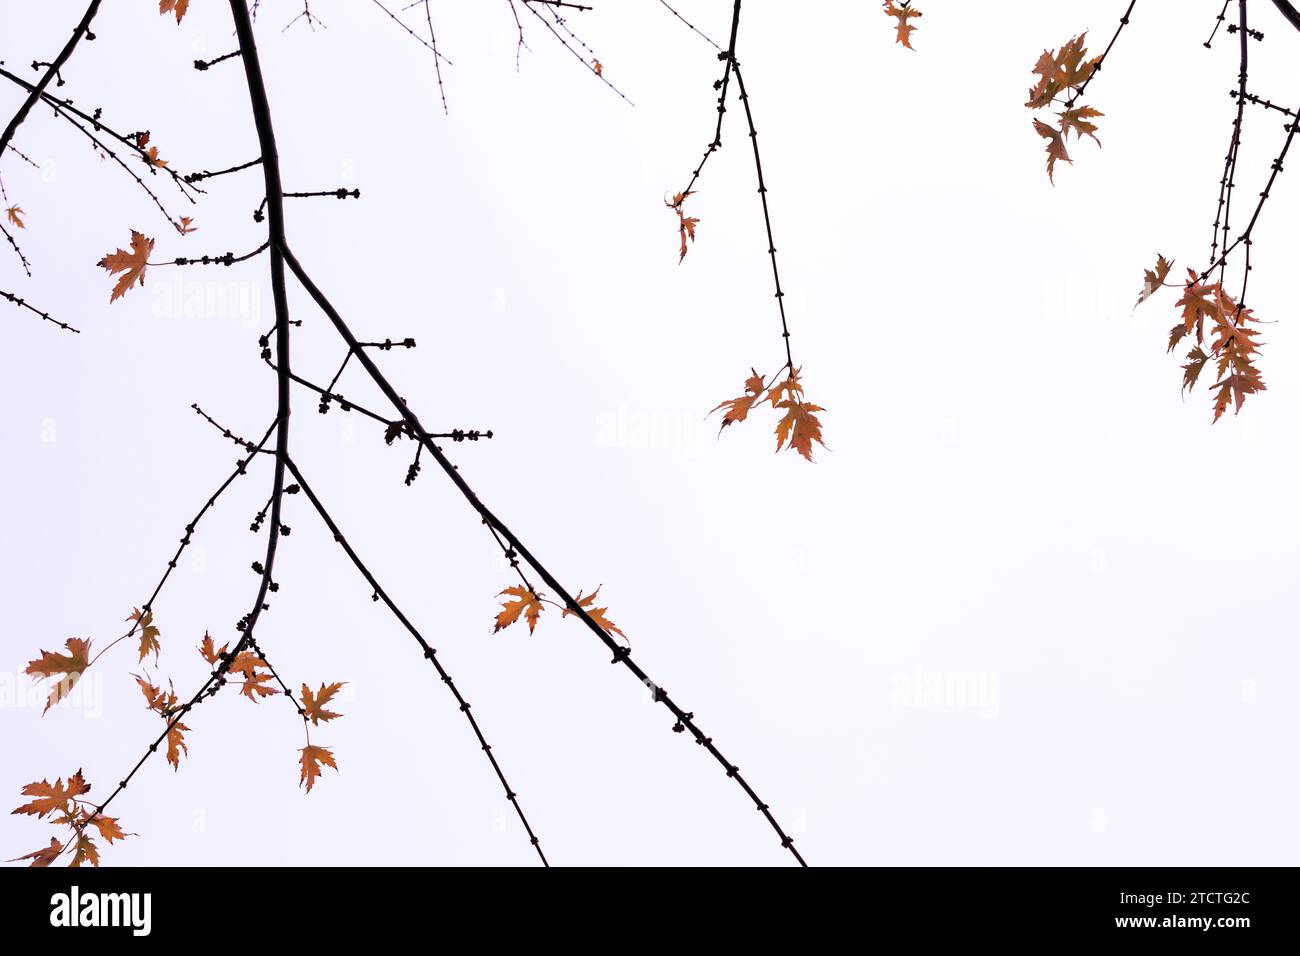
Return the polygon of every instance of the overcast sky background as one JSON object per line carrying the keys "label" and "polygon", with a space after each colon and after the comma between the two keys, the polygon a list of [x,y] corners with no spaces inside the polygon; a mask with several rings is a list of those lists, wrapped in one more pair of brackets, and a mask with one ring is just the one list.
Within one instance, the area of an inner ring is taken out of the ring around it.
{"label": "overcast sky background", "polygon": [[[1249,303],[1268,324],[1260,365],[1270,390],[1213,427],[1208,392],[1180,398],[1178,361],[1164,353],[1177,290],[1131,310],[1156,251],[1203,269],[1234,103],[1235,36],[1202,48],[1222,3],[1143,0],[1085,101],[1107,114],[1050,186],[1025,100],[1037,54],[1086,28],[1100,51],[1126,3],[927,3],[910,53],[874,3],[746,1],[738,45],[760,137],[796,361],[826,427],[815,465],[774,448],[770,408],[718,438],[707,410],[783,360],[751,155],[738,108],[689,208],[701,224],[683,265],[665,195],[683,187],[712,133],[717,54],[652,0],[604,0],[570,20],[635,107],[611,93],[523,11],[528,47],[516,72],[516,30],[506,1],[433,3],[450,115],[443,115],[430,55],[370,3],[315,0],[326,29],[309,30],[292,0],[263,0],[257,26],[288,190],[360,187],[361,200],[288,200],[290,244],[362,339],[416,337],[420,348],[378,358],[428,427],[493,429],[492,442],[446,446],[467,480],[572,591],[597,587],[646,668],[740,767],[813,864],[1280,864],[1296,862],[1297,507],[1300,325],[1294,292],[1297,180],[1284,173],[1256,231]],[[24,664],[74,634],[103,646],[151,591],[190,518],[231,469],[238,450],[189,410],[192,401],[254,439],[273,418],[275,385],[255,341],[273,322],[265,257],[225,269],[161,269],[110,307],[111,279],[94,264],[138,229],[158,239],[154,259],[248,251],[262,242],[258,170],[215,179],[193,211],[159,178],[158,195],[201,230],[182,240],[119,167],[96,158],[78,132],[38,107],[14,142],[44,168],[4,158],[4,187],[26,212],[31,281],[3,249],[0,284],[84,330],[73,337],[0,302],[6,338],[0,388],[5,630],[0,658],[0,793],[82,768],[101,796],[133,765],[162,724],[142,706],[134,650],[122,644],[90,671],[84,700],[43,715]],[[413,447],[295,390],[293,453],[355,547],[433,644],[464,692],[554,864],[787,864],[791,860],[740,790],[578,623],[549,609],[531,638],[521,624],[492,636],[497,591],[514,583],[489,535],[430,460],[412,488],[402,484]],[[157,755],[111,808],[134,837],[104,852],[105,864],[533,864],[532,851],[452,698],[299,497],[288,499],[274,595],[257,637],[289,683],[347,680],[342,719],[312,734],[339,759],[308,797],[297,787],[301,723],[282,698],[253,705],[229,691],[188,716],[190,755],[176,774]],[[190,62],[234,49],[226,3],[196,0],[179,28],[149,0],[107,3],[57,89],[122,131],[146,130],[178,170],[225,168],[257,154],[239,61],[196,73]],[[226,641],[253,601],[265,541],[247,528],[270,491],[267,459],[220,499],[155,605],[165,674],[188,696],[208,671],[193,649],[206,630]],[[0,58],[17,73],[58,51],[82,3],[6,4]],[[1296,107],[1296,36],[1269,3],[1253,3],[1266,42],[1251,44],[1254,92]],[[295,371],[327,381],[345,352],[332,329],[291,282]],[[1251,204],[1284,137],[1281,114],[1250,109],[1242,151],[1240,204]],[[0,858],[43,846],[52,827],[0,813]],[[681,0],[681,11],[722,43],[731,3]],[[379,409],[383,399],[352,369],[339,390]],[[0,115],[22,99],[4,89]]]}

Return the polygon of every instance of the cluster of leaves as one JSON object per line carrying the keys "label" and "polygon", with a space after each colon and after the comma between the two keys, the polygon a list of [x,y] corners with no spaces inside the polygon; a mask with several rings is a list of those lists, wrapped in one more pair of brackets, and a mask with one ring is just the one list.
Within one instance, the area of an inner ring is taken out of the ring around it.
{"label": "cluster of leaves", "polygon": [[[1218,421],[1231,403],[1235,414],[1239,412],[1247,396],[1267,389],[1254,362],[1259,351],[1258,330],[1249,327],[1249,323],[1257,323],[1252,310],[1245,308],[1223,289],[1222,282],[1208,283],[1193,270],[1189,269],[1182,296],[1175,305],[1181,312],[1181,320],[1169,330],[1168,351],[1172,352],[1188,336],[1194,336],[1195,343],[1186,354],[1187,363],[1183,365],[1183,391],[1194,389],[1207,363],[1215,363],[1217,381],[1208,388],[1216,392],[1213,401],[1214,422]],[[1176,284],[1165,282],[1174,262],[1159,255],[1154,269],[1144,270],[1144,285],[1137,304],[1144,302],[1159,288]],[[1207,344],[1207,328],[1211,339]]]}
{"label": "cluster of leaves", "polygon": [[917,28],[908,21],[923,16],[921,12],[911,5],[910,0],[903,0],[898,5],[891,0],[886,0],[883,4],[883,12],[887,15],[896,19],[897,23],[896,42],[914,51],[909,37]]}
{"label": "cluster of leaves", "polygon": [[[77,847],[71,865],[99,865],[99,851],[88,831],[93,826],[110,843],[125,836],[113,818],[101,815],[79,798],[90,789],[79,770],[65,786],[60,778],[53,786],[44,780],[24,786],[23,795],[38,798],[13,812],[44,817],[54,814],[52,823],[70,826],[74,833],[66,840],[52,839],[49,846],[19,858],[37,867],[48,866],[70,846]],[[107,650],[133,635],[138,635],[138,663],[143,664],[152,653],[156,664],[162,649],[160,630],[151,611],[134,608],[127,619],[133,627],[90,658],[91,640],[74,637],[65,641],[66,654],[44,651],[27,665],[26,673],[38,680],[55,678],[43,712],[67,698],[86,672]],[[271,684],[275,677],[266,660],[247,648],[232,656],[228,643],[218,649],[209,633],[196,648],[202,659],[212,668],[224,667],[219,687],[237,677],[241,695],[254,703],[281,692]],[[314,692],[303,683],[298,707],[307,737],[306,744],[300,751],[300,781],[309,793],[324,766],[338,769],[331,749],[311,744],[309,727],[337,719],[340,714],[327,708],[345,684],[337,682],[322,685]],[[185,735],[191,729],[177,718],[184,710],[169,678],[165,689],[149,675],[133,675],[149,709],[166,723],[166,760],[176,771],[189,751]]]}
{"label": "cluster of leaves", "polygon": [[688,197],[693,195],[693,191],[675,193],[671,201],[665,201],[665,205],[677,214],[679,221],[679,236],[680,240],[679,255],[679,263],[683,261],[688,251],[688,240],[693,242],[695,238],[695,230],[699,220],[686,215],[683,204]]}
{"label": "cluster of leaves", "polygon": [[51,837],[49,845],[10,861],[30,860],[30,867],[50,867],[70,846],[75,848],[69,866],[80,867],[87,862],[98,868],[100,862],[99,851],[91,829],[110,844],[127,836],[115,818],[98,813],[98,808],[84,799],[91,788],[80,769],[65,783],[60,777],[52,784],[44,779],[22,787],[22,795],[33,799],[13,810],[12,814],[31,815],[57,826],[67,826],[70,832],[66,838]]}
{"label": "cluster of leaves", "polygon": [[1090,121],[1105,114],[1087,105],[1074,105],[1083,88],[1101,64],[1102,56],[1086,59],[1086,32],[1071,39],[1056,52],[1043,51],[1033,71],[1040,79],[1030,90],[1026,107],[1036,110],[1047,108],[1057,102],[1058,97],[1068,94],[1055,126],[1035,117],[1033,121],[1036,132],[1047,141],[1047,174],[1054,185],[1054,168],[1058,159],[1073,164],[1066,147],[1069,134],[1073,132],[1078,140],[1086,135],[1100,146],[1100,140],[1096,137],[1097,126]]}
{"label": "cluster of leaves", "polygon": [[806,459],[812,462],[812,445],[814,441],[826,448],[821,432],[821,424],[816,413],[824,411],[823,407],[803,401],[803,387],[799,379],[799,370],[788,366],[777,373],[777,380],[782,370],[788,372],[787,377],[768,386],[763,375],[752,369],[750,377],[746,381],[744,395],[720,403],[710,413],[725,409],[720,431],[730,425],[745,421],[755,404],[768,401],[774,409],[785,410],[775,429],[778,453],[783,447],[796,451]]}
{"label": "cluster of leaves", "polygon": [[[527,622],[530,634],[534,632],[545,603],[562,609],[562,618],[574,613],[571,609],[551,600],[527,586],[517,585],[502,590],[498,596],[506,596],[507,600],[502,602],[502,608],[496,615],[493,633],[498,632],[523,618]],[[625,633],[607,617],[608,607],[596,607],[595,602],[600,590],[600,586],[588,596],[580,590],[575,600],[577,605],[608,635],[617,635],[627,642]]]}

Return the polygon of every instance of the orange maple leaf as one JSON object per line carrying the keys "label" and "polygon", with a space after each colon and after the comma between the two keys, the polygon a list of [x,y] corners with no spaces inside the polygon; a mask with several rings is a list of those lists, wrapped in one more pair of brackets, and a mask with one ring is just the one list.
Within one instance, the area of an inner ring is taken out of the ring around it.
{"label": "orange maple leaf", "polygon": [[244,650],[236,657],[228,669],[230,673],[241,675],[244,680],[240,691],[242,695],[255,702],[264,697],[273,695],[279,692],[276,688],[269,686],[273,675],[257,672],[256,668],[264,668],[268,666],[265,661],[250,651]]}
{"label": "orange maple leaf", "polygon": [[18,228],[25,229],[25,223],[20,217],[25,214],[21,207],[15,205],[6,208],[6,212],[9,222]]}
{"label": "orange maple leaf", "polygon": [[309,745],[301,749],[301,755],[300,760],[301,768],[300,787],[305,781],[307,793],[311,791],[315,781],[320,774],[322,765],[328,766],[337,770],[337,765],[331,751],[327,748]]}
{"label": "orange maple leaf", "polygon": [[205,661],[211,665],[216,665],[221,657],[225,655],[228,649],[228,644],[222,646],[220,650],[216,650],[214,642],[209,633],[205,633],[203,640],[199,646],[198,649]]}
{"label": "orange maple leaf", "polygon": [[188,755],[188,747],[183,735],[190,729],[184,723],[175,719],[178,700],[173,688],[170,692],[165,692],[143,678],[136,676],[138,684],[145,698],[148,708],[168,722],[167,739],[168,747],[166,761],[178,771],[181,753]]}
{"label": "orange maple leaf", "polygon": [[900,43],[909,49],[914,49],[910,42],[910,35],[917,28],[907,22],[913,18],[920,18],[923,14],[918,10],[911,8],[908,0],[902,0],[901,6],[897,6],[892,0],[885,0],[883,12],[887,15],[897,18],[897,26],[896,43]]}
{"label": "orange maple leaf", "polygon": [[130,253],[120,248],[101,259],[98,265],[113,274],[123,272],[114,287],[110,299],[110,303],[123,296],[137,280],[143,287],[148,258],[154,247],[154,240],[146,237],[133,229],[131,232]]}
{"label": "orange maple leaf", "polygon": [[125,620],[138,623],[140,632],[139,661],[143,662],[150,652],[155,653],[155,661],[157,661],[160,650],[159,636],[160,630],[153,622],[152,611],[141,612],[139,608],[133,608],[133,613]]}
{"label": "orange maple leaf", "polygon": [[[608,608],[602,607],[592,607],[601,587],[600,585],[595,591],[585,597],[581,589],[576,599],[577,605],[582,608],[593,621],[607,634],[617,634],[627,642],[626,634],[605,616]],[[575,613],[572,609],[565,607],[562,613],[562,618]]]}
{"label": "orange maple leaf", "polygon": [[821,434],[821,424],[815,413],[826,410],[821,407],[810,403],[792,400],[780,402],[777,407],[786,409],[786,414],[778,424],[775,432],[777,437],[777,453],[785,446],[797,451],[808,460],[812,462],[812,452],[811,443],[815,441],[825,447]]}
{"label": "orange maple leaf", "polygon": [[592,66],[593,70],[597,76],[603,76],[603,64],[597,59],[592,59]]}
{"label": "orange maple leaf", "polygon": [[304,682],[301,688],[302,706],[304,713],[304,719],[310,719],[314,725],[332,720],[342,716],[338,713],[323,709],[341,689],[344,683],[337,682],[327,685],[322,683],[319,691],[314,694]]}
{"label": "orange maple leaf", "polygon": [[97,868],[100,864],[98,849],[92,839],[83,833],[77,837],[76,850],[73,859],[68,867],[79,868],[86,862]]}
{"label": "orange maple leaf", "polygon": [[742,422],[746,419],[754,404],[759,398],[764,389],[764,377],[751,367],[752,374],[745,382],[745,394],[739,397],[725,401],[714,407],[709,414],[724,408],[728,410],[724,414],[720,430],[733,423]]}
{"label": "orange maple leaf", "polygon": [[59,777],[53,785],[44,779],[38,782],[29,783],[22,788],[21,795],[36,798],[14,810],[12,814],[34,815],[40,818],[59,811],[67,811],[69,802],[88,792],[92,788],[85,780],[80,768],[75,774],[69,777],[66,786]]}
{"label": "orange maple leaf", "polygon": [[127,835],[121,828],[117,818],[101,815],[97,815],[92,818],[87,813],[88,824],[96,827],[103,838],[110,844],[116,839],[125,839]]}
{"label": "orange maple leaf", "polygon": [[189,0],[159,0],[159,12],[163,15],[173,11],[178,25],[188,11]]}
{"label": "orange maple leaf", "polygon": [[89,657],[90,641],[77,638],[70,638],[64,643],[69,652],[67,655],[41,650],[41,657],[28,663],[24,673],[42,679],[59,675],[59,679],[52,688],[43,712],[69,695],[89,665]]}
{"label": "orange maple leaf", "polygon": [[194,220],[190,217],[180,217],[180,224],[177,231],[181,234],[186,235],[198,231],[198,227],[192,225]]}
{"label": "orange maple leaf", "polygon": [[494,634],[514,623],[524,614],[528,624],[531,635],[538,621],[542,608],[541,595],[529,590],[525,587],[516,585],[502,590],[499,595],[509,595],[514,599],[502,602],[502,610],[496,614]]}

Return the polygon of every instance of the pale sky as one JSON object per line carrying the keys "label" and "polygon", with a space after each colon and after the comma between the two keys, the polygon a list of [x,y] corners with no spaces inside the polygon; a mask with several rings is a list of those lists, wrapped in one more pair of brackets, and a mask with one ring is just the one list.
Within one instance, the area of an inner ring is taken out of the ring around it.
{"label": "pale sky", "polygon": [[[601,0],[568,18],[634,107],[600,83],[529,15],[520,69],[507,2],[433,2],[449,115],[443,115],[431,55],[370,3],[314,0],[325,29],[309,30],[294,0],[262,0],[257,29],[288,190],[360,188],[360,200],[288,199],[289,243],[363,340],[415,337],[420,347],[377,358],[429,428],[492,428],[492,441],[445,446],[465,477],[569,589],[600,592],[639,660],[740,768],[813,864],[1291,864],[1296,862],[1296,555],[1300,329],[1292,292],[1298,182],[1283,174],[1255,232],[1249,302],[1264,325],[1264,393],[1213,426],[1209,392],[1180,396],[1179,359],[1164,352],[1177,290],[1131,309],[1156,252],[1204,269],[1232,116],[1236,37],[1202,47],[1222,3],[1143,0],[1084,101],[1106,113],[1050,186],[1025,99],[1037,55],[1085,29],[1100,53],[1127,3],[928,2],[909,52],[874,3],[746,1],[737,50],[756,117],[794,352],[829,445],[810,463],[774,448],[770,408],[718,436],[708,410],[784,360],[748,139],[737,103],[689,208],[700,227],[684,263],[666,198],[686,183],[713,131],[717,53],[652,0]],[[158,195],[200,230],[182,239],[126,174],[39,106],[14,141],[41,169],[7,155],[0,166],[34,276],[0,246],[0,285],[83,330],[74,337],[0,302],[8,343],[0,383],[6,636],[0,644],[0,793],[83,769],[98,795],[111,791],[163,725],[142,706],[136,654],[124,643],[94,665],[77,700],[43,714],[25,662],[77,635],[104,646],[152,590],[187,523],[231,469],[239,451],[189,410],[194,402],[246,437],[259,438],[274,414],[275,382],[256,345],[273,321],[265,256],[228,268],[158,268],[118,303],[97,261],[137,229],[158,240],[154,260],[249,251],[264,241],[259,170],[214,179],[192,209],[159,177]],[[430,460],[413,487],[402,484],[414,448],[295,390],[293,454],[361,555],[435,647],[478,718],[554,865],[787,865],[792,861],[744,795],[581,625],[549,608],[531,638],[521,623],[493,636],[498,591],[514,582],[489,534]],[[312,733],[339,760],[308,796],[297,786],[301,723],[283,698],[251,705],[230,689],[188,715],[190,753],[177,773],[155,756],[110,810],[134,836],[103,851],[105,865],[340,864],[534,865],[536,860],[469,728],[434,673],[299,496],[289,499],[272,603],[257,638],[290,686],[345,679],[341,719]],[[123,132],[148,129],[163,158],[181,171],[227,168],[257,155],[239,61],[196,72],[190,64],[234,49],[227,3],[196,0],[180,27],[148,0],[107,4],[55,90]],[[164,651],[156,669],[188,697],[208,673],[194,648],[207,630],[224,642],[252,603],[265,541],[247,527],[270,493],[270,461],[259,462],[208,514],[155,606]],[[85,5],[59,0],[5,18],[0,60],[19,75],[56,52]],[[1297,36],[1269,4],[1259,3],[1251,89],[1295,110]],[[337,334],[291,282],[295,372],[324,383],[345,355]],[[1251,206],[1284,137],[1281,113],[1248,110],[1237,199]],[[46,823],[0,813],[0,859],[35,850],[54,834]],[[722,43],[731,3],[681,0],[679,10]],[[379,410],[383,398],[352,368],[338,390]],[[6,119],[22,99],[12,84],[0,96]]]}

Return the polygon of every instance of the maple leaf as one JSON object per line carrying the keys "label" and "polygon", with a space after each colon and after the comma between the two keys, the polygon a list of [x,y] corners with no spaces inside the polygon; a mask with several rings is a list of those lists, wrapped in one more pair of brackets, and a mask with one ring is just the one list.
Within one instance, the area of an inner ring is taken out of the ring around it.
{"label": "maple leaf", "polygon": [[777,453],[785,446],[797,451],[808,460],[812,461],[812,442],[815,441],[825,447],[821,434],[821,424],[815,413],[826,410],[814,404],[790,400],[781,402],[777,407],[787,409],[786,413],[776,427]]}
{"label": "maple leaf", "polygon": [[747,417],[755,402],[759,400],[764,388],[764,377],[751,367],[752,375],[745,382],[745,394],[741,396],[721,403],[710,410],[709,414],[725,408],[725,413],[720,427],[720,431],[728,425],[746,420]]}
{"label": "maple leaf", "polygon": [[502,610],[497,613],[495,623],[494,634],[516,622],[522,614],[526,619],[532,635],[542,610],[541,596],[521,586],[511,586],[502,591],[497,595],[510,595],[513,599],[502,603]]}
{"label": "maple leaf", "polygon": [[315,726],[320,722],[327,722],[342,716],[338,713],[323,709],[341,689],[344,683],[338,682],[327,685],[323,683],[315,695],[305,683],[301,686],[302,705],[305,719],[310,719]]}
{"label": "maple leaf", "polygon": [[1095,134],[1099,128],[1089,120],[1106,115],[1092,107],[1084,106],[1065,110],[1058,115],[1063,136],[1068,137],[1069,132],[1074,132],[1077,138],[1081,138],[1086,135],[1093,139],[1100,146],[1100,141]]}
{"label": "maple leaf", "polygon": [[1238,305],[1222,288],[1220,283],[1212,287],[1215,297],[1216,338],[1211,347],[1213,353],[1218,359],[1218,374],[1221,380],[1210,387],[1220,390],[1214,401],[1214,422],[1220,418],[1231,400],[1235,406],[1234,414],[1239,413],[1246,396],[1266,390],[1262,377],[1253,363],[1253,355],[1258,352],[1258,345],[1254,340],[1259,331],[1247,327],[1247,323],[1255,321],[1251,310]]}
{"label": "maple leaf", "polygon": [[1167,352],[1172,352],[1179,342],[1186,334],[1185,324],[1181,321],[1170,329]]}
{"label": "maple leaf", "polygon": [[242,675],[246,678],[254,676],[256,667],[266,667],[266,662],[249,650],[244,650],[239,653],[231,663],[228,669],[229,673]]}
{"label": "maple leaf", "polygon": [[387,445],[392,445],[394,441],[403,436],[406,430],[406,423],[400,420],[389,423],[385,431],[384,440]]}
{"label": "maple leaf", "polygon": [[688,190],[684,192],[679,192],[675,194],[671,202],[665,200],[665,205],[674,210],[678,210],[687,197],[695,194],[695,190]]}
{"label": "maple leaf", "polygon": [[680,242],[679,263],[683,261],[688,249],[688,238],[692,243],[695,238],[695,229],[700,219],[693,217],[687,217],[678,209]]}
{"label": "maple leaf", "polygon": [[97,868],[101,865],[98,850],[92,839],[84,834],[78,836],[74,857],[68,867],[79,868],[86,862]]}
{"label": "maple leaf", "polygon": [[126,838],[127,834],[121,829],[117,818],[108,817],[103,815],[98,815],[89,820],[89,825],[95,826],[103,839],[112,844],[114,840]]}
{"label": "maple leaf", "polygon": [[153,623],[152,611],[141,612],[139,608],[133,608],[133,613],[125,620],[135,622],[139,625],[140,633],[139,661],[143,662],[150,652],[155,653],[155,661],[157,661],[160,650],[160,645],[159,641],[160,631]]}
{"label": "maple leaf", "polygon": [[910,35],[917,28],[907,22],[911,19],[920,17],[924,15],[918,10],[912,9],[906,0],[899,7],[891,0],[885,0],[883,12],[887,15],[897,18],[897,26],[896,43],[900,43],[909,49],[914,49],[910,42]]}
{"label": "maple leaf", "polygon": [[592,59],[592,66],[593,70],[598,77],[603,75],[603,64],[597,59]]}
{"label": "maple leaf", "polygon": [[69,695],[89,665],[89,657],[90,641],[77,638],[70,638],[64,643],[69,652],[67,655],[41,650],[41,657],[28,663],[25,673],[40,679],[61,675],[51,691],[43,712]]}
{"label": "maple leaf", "polygon": [[159,152],[157,147],[151,146],[145,152],[145,158],[147,163],[151,166],[157,168],[166,168],[167,162],[159,158]]}
{"label": "maple leaf", "polygon": [[154,241],[135,230],[131,230],[130,253],[120,248],[101,259],[98,265],[113,274],[122,273],[114,287],[110,299],[110,303],[123,296],[137,280],[142,287],[148,260],[154,246]]}
{"label": "maple leaf", "polygon": [[206,662],[211,665],[216,665],[220,659],[227,653],[228,648],[228,644],[222,646],[220,650],[216,650],[214,642],[210,635],[205,632],[204,638],[198,648],[199,652]]}
{"label": "maple leaf", "polygon": [[1214,318],[1218,311],[1218,303],[1213,299],[1214,287],[1202,285],[1196,272],[1188,268],[1188,280],[1183,295],[1174,306],[1182,310],[1184,322],[1184,333],[1195,331],[1198,343],[1203,341],[1203,326],[1205,318]]}
{"label": "maple leaf", "polygon": [[51,838],[49,846],[6,862],[18,862],[24,860],[31,860],[30,867],[39,868],[49,867],[58,857],[64,849],[63,844],[56,838]]}
{"label": "maple leaf", "polygon": [[[591,594],[584,597],[581,589],[576,599],[577,606],[582,608],[593,621],[607,634],[617,634],[627,642],[625,633],[606,617],[607,607],[593,607],[595,599],[599,593],[601,585]],[[577,612],[566,607],[562,613],[562,618]]]}
{"label": "maple leaf", "polygon": [[168,728],[167,737],[168,748],[166,758],[167,762],[173,766],[174,770],[179,770],[179,762],[182,751],[188,756],[188,748],[183,735],[190,729],[181,722],[177,721]]}
{"label": "maple leaf", "polygon": [[[1187,353],[1188,363],[1180,367],[1184,370],[1183,385],[1183,391],[1191,390],[1195,385],[1209,357],[1200,347],[1195,347]],[[1174,328],[1181,330],[1183,326],[1178,326]]]}
{"label": "maple leaf", "polygon": [[188,10],[189,0],[159,0],[159,12],[163,15],[173,11],[178,24],[180,23]]}
{"label": "maple leaf", "polygon": [[1042,137],[1049,140],[1046,150],[1048,156],[1047,163],[1047,169],[1049,180],[1054,184],[1054,167],[1057,160],[1062,160],[1072,163],[1065,146],[1064,138],[1061,132],[1036,117],[1033,122],[1036,132]]}
{"label": "maple leaf", "polygon": [[67,808],[69,802],[88,792],[92,788],[85,780],[80,768],[75,774],[69,777],[66,786],[59,777],[53,785],[44,779],[26,785],[22,788],[21,795],[36,798],[14,810],[12,814],[34,815],[40,818]]}
{"label": "maple leaf", "polygon": [[779,407],[779,403],[784,400],[798,401],[802,400],[803,387],[799,379],[801,369],[790,369],[786,379],[773,385],[769,393],[768,398],[774,408]]}
{"label": "maple leaf", "polygon": [[301,755],[300,760],[301,768],[300,787],[305,781],[307,793],[310,793],[315,781],[320,774],[322,765],[328,766],[337,770],[337,765],[331,751],[327,748],[309,745],[301,749]]}
{"label": "maple leaf", "polygon": [[25,223],[20,217],[25,214],[21,207],[15,205],[6,208],[5,212],[10,223],[16,227],[21,229],[25,229]]}
{"label": "maple leaf", "polygon": [[1091,77],[1101,60],[1101,56],[1086,61],[1086,31],[1062,46],[1057,53],[1043,52],[1032,71],[1040,77],[1038,83],[1031,88],[1026,106],[1030,108],[1042,108],[1051,103],[1059,93],[1067,89],[1077,89]]}
{"label": "maple leaf", "polygon": [[[1162,254],[1158,254],[1157,262],[1155,268],[1144,270],[1144,283],[1135,307],[1141,304],[1163,285],[1173,265],[1173,261],[1165,258]],[[1171,340],[1170,351],[1177,344],[1177,340]]]}
{"label": "maple leaf", "polygon": [[198,227],[192,226],[193,220],[191,217],[180,217],[180,224],[178,228],[178,232],[183,235],[189,234],[198,231]]}
{"label": "maple leaf", "polygon": [[245,677],[240,689],[242,695],[255,702],[265,697],[277,694],[279,691],[269,683],[272,679],[271,675],[256,673]]}

